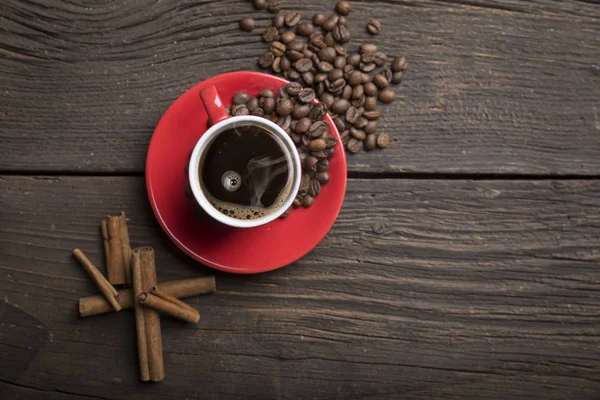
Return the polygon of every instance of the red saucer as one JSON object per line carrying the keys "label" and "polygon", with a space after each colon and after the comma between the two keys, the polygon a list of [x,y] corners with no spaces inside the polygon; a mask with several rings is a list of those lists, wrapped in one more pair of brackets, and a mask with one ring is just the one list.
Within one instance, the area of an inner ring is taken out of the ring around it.
{"label": "red saucer", "polygon": [[[294,209],[288,218],[280,219],[256,228],[232,228],[218,224],[198,213],[199,208],[193,197],[186,196],[188,181],[186,170],[191,152],[201,135],[207,130],[208,118],[198,93],[204,88],[212,85],[216,87],[225,106],[230,106],[233,95],[242,90],[253,96],[265,88],[275,91],[288,82],[280,78],[256,72],[234,72],[216,76],[198,84],[186,92],[171,105],[159,122],[151,139],[146,162],[146,182],[149,199],[156,217],[162,228],[178,247],[200,263],[227,272],[248,274],[268,271],[282,267],[297,260],[309,252],[323,239],[334,223],[342,206],[346,187],[346,159],[341,141],[336,145],[335,154],[330,160],[329,172],[331,179],[322,189],[311,208]],[[340,136],[328,114],[326,119],[331,125],[330,135]]]}

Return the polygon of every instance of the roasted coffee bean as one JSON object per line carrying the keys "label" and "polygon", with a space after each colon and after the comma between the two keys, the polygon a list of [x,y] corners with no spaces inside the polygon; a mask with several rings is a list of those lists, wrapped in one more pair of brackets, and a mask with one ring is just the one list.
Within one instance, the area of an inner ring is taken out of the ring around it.
{"label": "roasted coffee bean", "polygon": [[373,83],[380,89],[384,89],[388,86],[389,82],[386,79],[382,74],[376,74],[373,78]]}
{"label": "roasted coffee bean", "polygon": [[262,38],[265,42],[270,42],[275,41],[278,35],[278,29],[273,26],[270,26],[263,31]]}
{"label": "roasted coffee bean", "polygon": [[293,133],[295,133],[296,125],[297,127],[298,120],[294,119],[292,119],[290,126],[290,131]]}
{"label": "roasted coffee bean", "polygon": [[350,85],[346,84],[344,87],[340,96],[341,97],[344,99],[349,100],[351,99],[352,92],[352,88]]}
{"label": "roasted coffee bean", "polygon": [[285,131],[289,133],[290,131],[291,122],[292,120],[290,115],[286,115],[288,116],[279,116],[276,121],[276,124],[279,126]]}
{"label": "roasted coffee bean", "polygon": [[319,161],[316,157],[312,156],[307,156],[304,161],[304,171],[310,171],[314,172],[317,171],[317,165]]}
{"label": "roasted coffee bean", "polygon": [[320,61],[317,65],[317,69],[322,72],[327,73],[329,73],[333,68],[332,64],[329,63],[325,61]]}
{"label": "roasted coffee bean", "polygon": [[310,111],[310,106],[308,105],[301,104],[297,104],[292,112],[293,119],[294,118],[299,120],[308,116]]}
{"label": "roasted coffee bean", "polygon": [[311,196],[307,194],[307,195],[304,196],[302,202],[302,206],[305,208],[307,208],[311,207],[314,201],[314,197]]}
{"label": "roasted coffee bean", "polygon": [[281,13],[279,13],[275,15],[272,20],[272,26],[273,26],[278,29],[280,29],[284,28],[285,24],[285,15]]}
{"label": "roasted coffee bean", "polygon": [[289,99],[282,99],[277,102],[276,112],[281,116],[285,116],[290,115],[294,107],[293,106],[293,105]]}
{"label": "roasted coffee bean", "polygon": [[366,97],[363,105],[365,110],[368,111],[372,111],[376,109],[377,102],[376,97],[372,96],[367,96],[369,97]]}
{"label": "roasted coffee bean", "polygon": [[297,96],[302,89],[302,87],[299,83],[293,82],[291,82],[285,86],[285,91],[291,96]]}
{"label": "roasted coffee bean", "polygon": [[375,96],[377,93],[377,88],[374,83],[370,82],[363,85],[364,89],[364,94],[367,96]]}
{"label": "roasted coffee bean", "polygon": [[333,47],[336,45],[336,41],[333,36],[331,32],[328,32],[325,36],[324,40],[327,45],[331,47]]}
{"label": "roasted coffee bean", "polygon": [[[252,97],[245,103],[250,112],[259,108],[259,102],[258,98],[254,97]],[[234,105],[235,103],[235,95],[234,97]]]}
{"label": "roasted coffee bean", "polygon": [[339,20],[338,16],[334,14],[331,14],[325,21],[322,26],[325,31],[329,32],[333,30],[337,25]]}
{"label": "roasted coffee bean", "polygon": [[366,44],[361,44],[359,47],[359,53],[362,54],[369,53],[373,53],[378,51],[378,47],[374,44],[370,44],[368,43]]}
{"label": "roasted coffee bean", "polygon": [[328,74],[326,73],[318,73],[315,75],[315,79],[314,79],[316,83],[325,81],[328,77]]}
{"label": "roasted coffee bean", "polygon": [[347,15],[352,11],[352,7],[350,2],[348,1],[339,1],[336,6],[336,10],[339,14],[343,15]]}
{"label": "roasted coffee bean", "polygon": [[303,196],[307,194],[309,187],[310,189],[310,184],[312,180],[311,175],[308,173],[303,173],[301,179],[301,181],[299,189],[299,193]]}
{"label": "roasted coffee bean", "polygon": [[327,170],[329,167],[329,161],[326,159],[322,159],[324,160],[319,160],[316,166],[316,171],[318,172],[322,172],[327,171]]}
{"label": "roasted coffee bean", "polygon": [[311,140],[311,138],[307,135],[303,135],[302,138],[302,145],[306,147],[307,147]]}
{"label": "roasted coffee bean", "polygon": [[371,82],[371,76],[367,73],[363,72],[362,74],[362,78],[361,82],[363,85],[367,83]]}
{"label": "roasted coffee bean", "polygon": [[232,107],[231,108],[231,115],[236,116],[249,115],[250,113],[248,109],[245,105],[241,104],[243,105],[235,105]]}
{"label": "roasted coffee bean", "polygon": [[315,197],[319,194],[321,189],[321,185],[320,182],[315,179],[312,179],[310,187],[308,191],[308,194],[313,197]]}
{"label": "roasted coffee bean", "polygon": [[330,108],[333,103],[335,99],[334,96],[329,93],[323,93],[320,97],[320,101],[327,106],[328,110]]}
{"label": "roasted coffee bean", "polygon": [[330,62],[331,62],[336,58],[337,54],[334,48],[332,47],[326,47],[319,50],[318,55],[319,59],[323,61]]}
{"label": "roasted coffee bean", "polygon": [[258,60],[258,64],[263,68],[266,68],[271,67],[274,61],[275,57],[269,50],[268,52],[264,53],[260,56]]}
{"label": "roasted coffee bean", "polygon": [[245,92],[237,92],[233,97],[233,104],[237,105],[246,104],[249,100],[250,99],[249,95]]}
{"label": "roasted coffee bean", "polygon": [[314,57],[315,53],[311,51],[308,47],[306,47],[303,52],[304,56],[311,59]]}
{"label": "roasted coffee bean", "polygon": [[303,198],[301,195],[297,195],[294,200],[292,204],[293,209],[294,208],[298,208],[302,206],[302,202]]}
{"label": "roasted coffee bean", "polygon": [[354,67],[348,64],[343,68],[344,73],[344,77],[347,79],[348,79],[351,73],[354,72]]}
{"label": "roasted coffee bean", "polygon": [[344,16],[340,16],[338,21],[338,25],[342,25],[349,26],[349,20]]}
{"label": "roasted coffee bean", "polygon": [[339,55],[334,59],[333,64],[335,68],[342,69],[346,66],[346,58],[343,56]]}
{"label": "roasted coffee bean", "polygon": [[268,89],[263,89],[258,93],[257,97],[270,98],[274,98],[275,96],[274,92],[272,90]]}
{"label": "roasted coffee bean", "polygon": [[345,130],[341,133],[340,134],[340,138],[343,145],[347,145],[350,139],[352,138],[349,130]]}
{"label": "roasted coffee bean", "polygon": [[295,127],[295,133],[302,134],[306,133],[312,124],[312,121],[308,118],[306,117],[299,119]]}
{"label": "roasted coffee bean", "polygon": [[347,78],[347,82],[350,86],[355,87],[361,84],[362,80],[362,73],[359,71],[352,71]]}
{"label": "roasted coffee bean", "polygon": [[346,59],[347,64],[351,65],[354,67],[358,67],[361,61],[361,55],[358,53],[353,53],[349,55],[348,55]]}
{"label": "roasted coffee bean", "polygon": [[239,23],[239,27],[244,31],[248,32],[252,31],[255,27],[256,24],[254,19],[250,17],[244,17],[240,19]]}
{"label": "roasted coffee bean", "polygon": [[314,82],[314,76],[312,72],[309,71],[304,73],[301,76],[303,80],[308,86],[312,86]]}
{"label": "roasted coffee bean", "polygon": [[301,73],[309,71],[313,67],[313,63],[310,59],[306,58],[303,58],[298,60],[294,63],[294,67],[295,67],[297,71]]}
{"label": "roasted coffee bean", "polygon": [[314,178],[322,184],[322,185],[328,183],[330,179],[329,173],[325,171],[321,172],[317,172],[314,176]]}
{"label": "roasted coffee bean", "polygon": [[364,146],[365,150],[370,151],[376,148],[377,146],[377,136],[374,134],[368,134],[364,142]]}
{"label": "roasted coffee bean", "polygon": [[281,6],[280,2],[276,1],[270,1],[267,6],[268,11],[272,13],[276,13],[279,12]]}
{"label": "roasted coffee bean", "polygon": [[364,140],[366,137],[366,135],[364,131],[360,129],[354,128],[356,127],[351,127],[350,129],[350,133],[352,136],[354,138],[358,140]]}
{"label": "roasted coffee bean", "polygon": [[313,25],[317,26],[321,26],[325,22],[326,18],[324,14],[320,13],[315,13],[317,14],[314,14],[312,19]]}
{"label": "roasted coffee bean", "polygon": [[386,64],[388,59],[387,55],[385,53],[381,52],[375,52],[374,55],[373,61],[376,65],[376,66],[380,67]]}
{"label": "roasted coffee bean", "polygon": [[379,73],[387,80],[388,84],[391,82],[393,75],[392,71],[388,68],[385,68]]}
{"label": "roasted coffee bean", "polygon": [[304,58],[304,53],[291,50],[293,51],[288,50],[286,56],[292,61],[296,61]]}
{"label": "roasted coffee bean", "polygon": [[346,111],[345,117],[346,121],[350,124],[354,124],[359,117],[359,112],[357,108],[353,106]]}
{"label": "roasted coffee bean", "polygon": [[290,69],[292,65],[290,60],[286,56],[282,56],[281,58],[280,67],[282,71],[286,71]]}
{"label": "roasted coffee bean", "polygon": [[340,44],[336,44],[334,47],[338,56],[342,56],[345,57],[346,55],[346,49]]}
{"label": "roasted coffee bean", "polygon": [[325,140],[321,139],[314,139],[308,143],[308,149],[312,151],[318,151],[326,149],[326,144]]}
{"label": "roasted coffee bean", "polygon": [[363,104],[364,106],[365,97],[363,94],[361,97],[357,99],[353,99],[351,102],[352,106],[359,108],[362,108]]}
{"label": "roasted coffee bean", "polygon": [[398,56],[393,59],[391,66],[392,71],[395,72],[402,71],[406,69],[408,65],[407,61],[405,56]]}
{"label": "roasted coffee bean", "polygon": [[272,67],[273,71],[277,73],[281,73],[282,71],[280,65],[281,61],[281,57],[276,57],[273,63]]}
{"label": "roasted coffee bean", "polygon": [[376,120],[380,118],[381,114],[379,111],[365,111],[362,116],[368,119],[369,120]]}
{"label": "roasted coffee bean", "polygon": [[304,22],[306,23],[302,23],[297,26],[296,33],[301,36],[310,36],[314,31],[314,26],[310,23]]}
{"label": "roasted coffee bean", "polygon": [[378,97],[381,102],[385,103],[389,103],[393,102],[396,98],[397,94],[394,90],[390,88],[386,88],[380,92]]}
{"label": "roasted coffee bean", "polygon": [[402,71],[398,71],[393,73],[391,81],[394,84],[398,84],[402,82],[403,78],[403,73]]}
{"label": "roasted coffee bean", "polygon": [[359,152],[363,150],[364,145],[362,140],[359,140],[355,138],[351,138],[348,143],[347,146],[348,151],[349,151],[354,154]]}
{"label": "roasted coffee bean", "polygon": [[334,119],[334,123],[339,132],[345,131],[346,129],[346,125],[344,121],[341,117],[337,117],[335,118]]}
{"label": "roasted coffee bean", "polygon": [[265,114],[270,114],[275,110],[276,104],[274,98],[264,97],[259,100],[260,105],[262,109],[263,109]]}
{"label": "roasted coffee bean", "polygon": [[346,112],[350,106],[350,104],[347,100],[343,99],[338,99],[332,104],[331,109],[332,111],[337,114],[342,114]]}
{"label": "roasted coffee bean", "polygon": [[384,148],[388,146],[389,142],[389,135],[385,132],[381,132],[377,137],[377,146],[381,148]]}
{"label": "roasted coffee bean", "polygon": [[326,139],[325,139],[327,146],[328,150],[329,149],[335,146],[338,142],[338,138],[335,136],[328,135]]}
{"label": "roasted coffee bean", "polygon": [[293,209],[293,206],[291,206],[287,208],[286,211],[283,212],[279,218],[282,219],[284,219],[288,217],[291,213]]}
{"label": "roasted coffee bean", "polygon": [[379,21],[375,19],[371,19],[367,25],[366,29],[370,34],[375,35],[379,34],[381,30],[381,25]]}
{"label": "roasted coffee bean", "polygon": [[333,29],[332,34],[335,40],[342,43],[346,43],[350,41],[351,39],[351,34],[349,29],[344,25],[338,25]]}
{"label": "roasted coffee bean", "polygon": [[[327,114],[328,108],[324,103],[316,103],[312,108],[309,114],[309,118],[313,121],[322,121],[326,114]],[[329,127],[327,123],[324,124],[327,124],[327,132],[329,129]]]}
{"label": "roasted coffee bean", "polygon": [[329,85],[327,87],[330,92],[336,96],[341,94],[343,89],[346,84],[346,81],[342,78],[335,79],[337,80],[331,82],[326,80],[326,84],[330,82]]}
{"label": "roasted coffee bean", "polygon": [[275,41],[271,43],[270,50],[276,57],[280,57],[284,54],[286,50],[286,45],[278,41]]}
{"label": "roasted coffee bean", "polygon": [[378,124],[378,121],[376,120],[370,120],[367,124],[363,129],[367,134],[372,134],[376,132]]}
{"label": "roasted coffee bean", "polygon": [[290,43],[296,39],[296,36],[294,32],[290,31],[287,31],[281,34],[281,41],[286,44]]}
{"label": "roasted coffee bean", "polygon": [[358,85],[353,88],[351,98],[354,99],[358,99],[362,97],[360,96],[364,96],[364,86],[362,85]]}
{"label": "roasted coffee bean", "polygon": [[324,121],[316,121],[310,126],[308,130],[305,134],[309,136],[314,139],[321,137],[323,134],[328,132],[329,128],[328,124]]}
{"label": "roasted coffee bean", "polygon": [[296,51],[302,53],[304,50],[306,46],[307,45],[303,42],[299,40],[295,40],[291,42],[290,42],[288,46],[288,50],[292,51]]}
{"label": "roasted coffee bean", "polygon": [[368,124],[368,120],[362,116],[358,118],[353,125],[357,128],[359,129],[363,129]]}
{"label": "roasted coffee bean", "polygon": [[299,79],[300,77],[300,75],[298,71],[292,69],[288,71],[288,79],[294,81]]}
{"label": "roasted coffee bean", "polygon": [[360,66],[360,70],[366,73],[373,71],[376,67],[375,63],[367,63],[361,62],[359,68]]}
{"label": "roasted coffee bean", "polygon": [[300,145],[302,142],[302,135],[294,133],[293,132],[290,136],[295,144],[298,145]]}
{"label": "roasted coffee bean", "polygon": [[313,89],[307,88],[303,88],[298,95],[298,99],[303,102],[305,103],[309,103],[316,98],[315,93]]}
{"label": "roasted coffee bean", "polygon": [[320,96],[324,93],[326,88],[324,82],[320,82],[316,85],[315,90],[315,92],[316,96]]}
{"label": "roasted coffee bean", "polygon": [[291,12],[286,14],[284,19],[285,21],[285,25],[289,27],[293,27],[297,25],[300,22],[301,18],[301,14],[297,12]]}
{"label": "roasted coffee bean", "polygon": [[315,157],[320,161],[321,160],[327,159],[328,157],[327,148],[326,150],[314,151],[311,154]]}
{"label": "roasted coffee bean", "polygon": [[267,1],[265,0],[252,0],[252,3],[255,9],[258,10],[264,10],[267,6]]}

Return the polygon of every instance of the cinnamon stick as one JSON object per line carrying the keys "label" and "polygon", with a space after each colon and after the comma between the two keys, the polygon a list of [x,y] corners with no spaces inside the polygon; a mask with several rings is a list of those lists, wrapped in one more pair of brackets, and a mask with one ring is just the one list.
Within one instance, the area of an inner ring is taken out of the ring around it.
{"label": "cinnamon stick", "polygon": [[[172,281],[166,282],[160,284],[160,289],[164,292],[177,298],[183,298],[201,295],[211,293],[216,291],[216,285],[214,276],[205,277]],[[79,312],[81,318],[104,314],[114,310],[108,301],[101,295],[79,298]],[[134,294],[132,289],[123,289],[118,291],[119,296],[118,300],[120,306],[124,309],[131,309],[134,305]]]}
{"label": "cinnamon stick", "polygon": [[80,249],[73,249],[73,255],[86,271],[88,273],[102,293],[105,298],[115,311],[120,311],[122,308],[118,302],[119,294],[117,290],[113,287],[96,267],[85,255]]}
{"label": "cinnamon stick", "polygon": [[198,311],[188,306],[184,307],[178,304],[173,303],[155,295],[144,291],[139,297],[141,303],[146,306],[165,313],[190,323],[197,323],[200,318]]}
{"label": "cinnamon stick", "polygon": [[[140,370],[140,378],[142,381],[146,381],[150,380],[147,338],[145,324],[145,314],[142,305],[138,302],[134,302],[137,341],[138,355]],[[132,267],[133,291],[136,297],[140,296],[143,292],[143,285],[141,268],[141,258],[139,254],[133,254]]]}
{"label": "cinnamon stick", "polygon": [[127,217],[125,211],[122,209],[119,218],[120,235],[121,239],[122,249],[126,282],[128,285],[132,285],[131,256],[131,249],[129,233],[128,234]]}
{"label": "cinnamon stick", "polygon": [[[150,307],[143,308],[148,355],[148,363],[150,380],[155,382],[164,379],[164,368],[162,348],[162,343],[160,319],[158,313]],[[156,285],[156,275],[154,255],[154,250],[150,247],[140,247],[133,250],[134,257],[139,257],[139,261],[141,269],[141,280],[144,288],[149,288]]]}
{"label": "cinnamon stick", "polygon": [[125,268],[121,236],[119,217],[109,216],[107,219],[107,227],[109,247],[109,252],[107,258],[107,270],[108,280],[113,284],[124,284],[127,282],[125,274]]}
{"label": "cinnamon stick", "polygon": [[105,261],[108,266],[108,262],[110,250],[109,244],[108,233],[107,222],[104,218],[101,222],[101,231],[104,249],[105,255]]}
{"label": "cinnamon stick", "polygon": [[148,292],[178,306],[189,310],[193,312],[197,312],[197,310],[180,300],[178,298],[167,293],[157,286],[153,286]]}

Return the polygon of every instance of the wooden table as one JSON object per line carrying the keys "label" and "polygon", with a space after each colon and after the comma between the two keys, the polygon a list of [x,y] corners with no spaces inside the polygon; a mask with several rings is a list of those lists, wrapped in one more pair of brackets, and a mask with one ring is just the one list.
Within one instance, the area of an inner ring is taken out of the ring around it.
{"label": "wooden table", "polygon": [[[0,9],[0,399],[142,398],[147,399],[221,398],[416,399],[598,399],[600,395],[600,5],[594,1],[432,0],[354,2],[354,45],[370,40],[362,29],[370,17],[380,18],[384,31],[376,40],[390,54],[406,54],[411,64],[395,104],[383,108],[382,127],[394,137],[389,149],[349,157],[347,198],[335,227],[315,250],[295,264],[275,272],[254,276],[217,275],[218,293],[188,301],[203,314],[200,324],[193,327],[164,317],[163,333],[166,379],[157,385],[139,382],[132,312],[78,319],[76,299],[96,292],[91,282],[70,254],[78,246],[99,264],[103,260],[97,225],[102,217],[127,207],[133,244],[156,247],[160,281],[214,273],[180,254],[158,227],[146,200],[143,174],[146,151],[155,124],[172,101],[193,84],[224,71],[256,69],[255,59],[264,49],[259,30],[247,35],[237,28],[238,19],[252,12],[246,1],[177,0],[78,1],[2,0]],[[335,1],[302,1],[305,14],[331,10]],[[267,26],[270,14],[255,12],[260,27]],[[285,10],[293,10],[292,1],[285,1]]]}

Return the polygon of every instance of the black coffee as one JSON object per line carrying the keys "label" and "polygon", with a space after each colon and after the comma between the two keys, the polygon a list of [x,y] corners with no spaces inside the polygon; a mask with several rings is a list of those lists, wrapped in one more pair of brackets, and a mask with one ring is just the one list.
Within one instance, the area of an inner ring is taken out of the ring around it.
{"label": "black coffee", "polygon": [[290,185],[288,173],[288,160],[277,139],[273,134],[262,128],[252,125],[245,125],[236,127],[222,132],[213,140],[200,164],[199,175],[202,180],[201,184],[213,206],[224,214],[240,219],[254,219],[263,217],[277,210],[286,199],[285,191]]}

